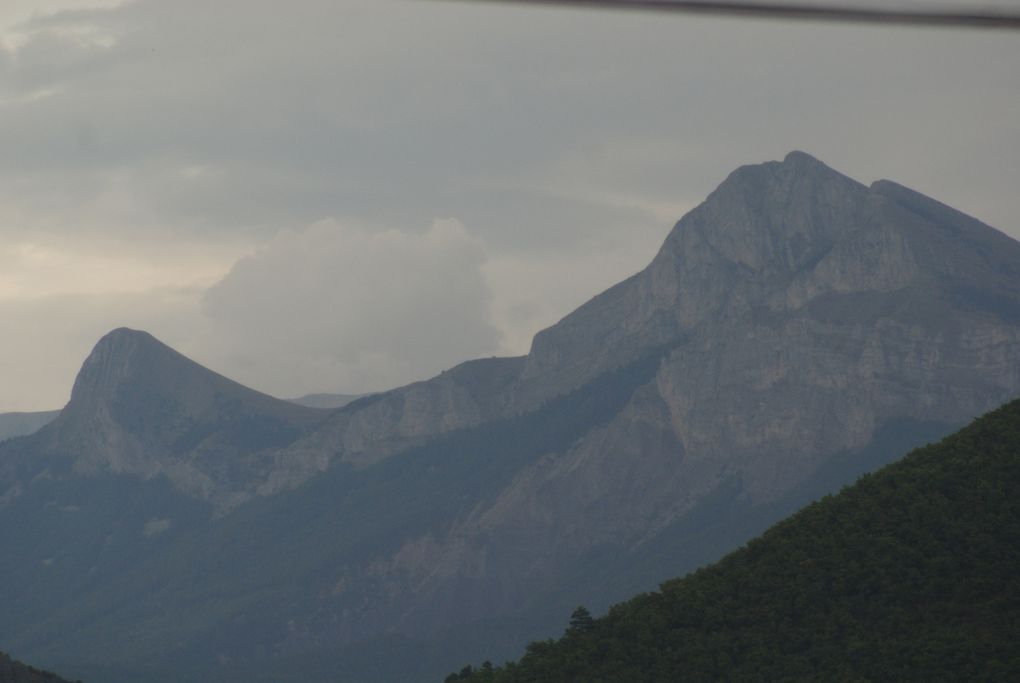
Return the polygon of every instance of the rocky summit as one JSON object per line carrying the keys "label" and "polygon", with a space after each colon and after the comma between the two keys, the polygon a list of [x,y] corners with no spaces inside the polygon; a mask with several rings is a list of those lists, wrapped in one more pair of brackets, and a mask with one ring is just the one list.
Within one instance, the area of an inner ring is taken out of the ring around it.
{"label": "rocky summit", "polygon": [[100,340],[85,361],[75,381],[70,401],[57,418],[37,437],[37,449],[52,455],[66,455],[77,474],[124,473],[147,480],[162,475],[186,494],[210,501],[227,510],[244,500],[269,467],[270,456],[321,422],[327,414],[256,392],[198,365],[144,332],[122,328],[110,332]]}
{"label": "rocky summit", "polygon": [[23,551],[0,559],[0,575],[19,597],[0,617],[0,645],[72,675],[102,674],[102,680],[303,680],[433,680],[465,661],[518,654],[525,639],[559,631],[577,603],[595,610],[719,557],[796,508],[1020,395],[1020,244],[981,222],[890,181],[861,184],[796,151],[783,160],[738,168],[700,205],[679,221],[648,268],[599,295],[536,337],[526,357],[469,361],[425,382],[358,399],[329,411],[274,400],[200,367],[143,333],[119,330],[102,339],[82,369],[67,409],[39,433],[0,445],[0,534],[21,541]]}

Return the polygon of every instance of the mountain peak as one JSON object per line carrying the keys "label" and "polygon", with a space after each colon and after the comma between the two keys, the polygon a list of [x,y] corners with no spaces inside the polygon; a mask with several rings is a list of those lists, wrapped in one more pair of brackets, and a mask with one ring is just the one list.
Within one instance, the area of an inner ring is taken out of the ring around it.
{"label": "mountain peak", "polygon": [[99,339],[94,348],[92,354],[124,351],[142,346],[149,346],[160,347],[169,351],[173,351],[149,333],[142,330],[137,330],[126,327],[120,327],[112,330]]}
{"label": "mountain peak", "polygon": [[799,150],[793,150],[785,156],[782,163],[787,165],[812,166],[819,166],[828,168],[825,164],[809,154]]}
{"label": "mountain peak", "polygon": [[[652,263],[643,271],[598,296],[535,337],[523,377],[546,391],[535,390],[528,396],[547,396],[555,387],[576,385],[606,368],[617,367],[636,358],[639,350],[673,343],[703,324],[745,319],[753,310],[758,317],[803,314],[810,306],[845,298],[847,312],[863,310],[850,297],[872,299],[893,291],[925,301],[934,311],[948,299],[972,312],[980,310],[1011,320],[1020,318],[1020,299],[1011,294],[1020,282],[1020,245],[1003,234],[939,203],[890,182],[879,182],[870,188],[801,151],[791,151],[783,160],[742,166],[731,173],[703,203],[684,216],[673,228]],[[921,316],[923,307],[904,305],[902,310]]]}
{"label": "mountain peak", "polygon": [[107,407],[134,413],[146,405],[150,408],[175,403],[188,415],[197,416],[211,412],[222,412],[225,405],[244,406],[256,412],[279,410],[290,416],[310,414],[319,415],[318,411],[293,404],[250,389],[199,364],[163,343],[147,332],[123,327],[112,330],[100,339],[84,362],[75,382],[68,408],[94,407],[97,402],[106,403]]}
{"label": "mountain peak", "polygon": [[128,381],[139,369],[139,364],[151,365],[162,356],[161,364],[182,363],[186,365],[193,363],[146,332],[122,327],[112,330],[100,339],[84,362],[72,389],[71,404],[101,395],[107,395],[118,386]]}
{"label": "mountain peak", "polygon": [[801,195],[808,195],[818,191],[819,185],[833,184],[842,190],[859,192],[867,189],[864,185],[835,170],[816,158],[802,151],[790,151],[781,161],[769,161],[741,166],[731,173],[713,194],[728,190],[735,190],[743,194],[767,194],[796,192]]}
{"label": "mountain peak", "polygon": [[74,383],[70,401],[57,419],[39,434],[47,449],[73,456],[77,470],[127,472],[149,477],[162,472],[184,490],[224,505],[235,503],[237,488],[247,485],[196,461],[209,449],[224,460],[284,447],[323,419],[327,412],[286,402],[247,388],[192,361],[144,331],[120,327],[103,336],[86,359]]}
{"label": "mountain peak", "polygon": [[703,267],[711,260],[726,271],[733,266],[755,277],[786,277],[810,265],[835,244],[861,226],[868,188],[803,152],[792,151],[782,160],[739,167],[698,207],[682,219],[667,239],[662,251],[674,252],[666,267],[671,270]]}
{"label": "mountain peak", "polygon": [[147,343],[162,344],[154,336],[147,332],[126,327],[119,327],[112,330],[106,334],[97,342],[96,347],[104,346],[123,347],[127,345]]}

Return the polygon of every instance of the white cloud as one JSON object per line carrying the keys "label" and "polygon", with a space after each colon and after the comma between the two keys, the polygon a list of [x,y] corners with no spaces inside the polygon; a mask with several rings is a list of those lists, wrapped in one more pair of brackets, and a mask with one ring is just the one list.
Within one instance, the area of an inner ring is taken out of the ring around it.
{"label": "white cloud", "polygon": [[500,355],[520,355],[528,352],[535,333],[555,323],[567,314],[608,287],[627,278],[645,267],[652,260],[673,223],[663,221],[622,224],[617,232],[576,244],[569,251],[556,251],[546,254],[504,254],[495,256],[483,265],[483,270],[493,292],[492,316],[503,335]]}
{"label": "white cloud", "polygon": [[217,369],[277,395],[298,394],[313,390],[362,391],[383,389],[430,376],[465,359],[493,353],[499,347],[499,334],[490,320],[490,290],[480,270],[486,259],[484,245],[456,221],[436,221],[426,232],[417,234],[390,230],[377,231],[325,219],[299,231],[285,231],[249,257],[240,260],[223,280],[207,291],[203,307],[212,324],[206,346]]}

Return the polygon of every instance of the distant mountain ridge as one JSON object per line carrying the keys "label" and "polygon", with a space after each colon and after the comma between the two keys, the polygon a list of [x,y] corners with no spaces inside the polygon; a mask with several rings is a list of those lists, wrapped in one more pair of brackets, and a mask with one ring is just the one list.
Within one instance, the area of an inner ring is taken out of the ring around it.
{"label": "distant mountain ridge", "polygon": [[32,434],[56,418],[60,410],[50,411],[22,412],[0,413],[0,441],[10,438]]}
{"label": "distant mountain ridge", "polygon": [[[71,402],[58,419],[35,434],[0,445],[0,534],[19,539],[25,552],[0,560],[0,574],[22,597],[0,619],[0,642],[49,666],[97,680],[189,680],[270,678],[301,661],[303,681],[334,680],[344,660],[351,680],[427,680],[480,653],[512,655],[525,639],[551,631],[579,601],[596,610],[721,556],[801,505],[1020,394],[1020,244],[973,219],[888,181],[863,186],[801,152],[782,161],[742,167],[673,228],[651,265],[538,334],[527,357],[471,360],[426,381],[364,397],[332,410],[314,410],[256,393],[191,362],[144,333],[118,329],[102,339],[78,376]],[[115,642],[129,634],[134,644],[130,663]]]}

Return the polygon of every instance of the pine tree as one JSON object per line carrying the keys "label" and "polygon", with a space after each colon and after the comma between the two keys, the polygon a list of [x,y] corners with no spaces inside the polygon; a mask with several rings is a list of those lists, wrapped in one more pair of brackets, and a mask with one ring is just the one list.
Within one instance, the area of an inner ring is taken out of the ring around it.
{"label": "pine tree", "polygon": [[592,628],[594,621],[589,611],[583,606],[578,606],[571,614],[567,633],[581,633],[589,631]]}

